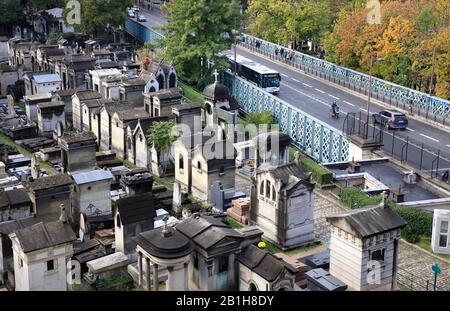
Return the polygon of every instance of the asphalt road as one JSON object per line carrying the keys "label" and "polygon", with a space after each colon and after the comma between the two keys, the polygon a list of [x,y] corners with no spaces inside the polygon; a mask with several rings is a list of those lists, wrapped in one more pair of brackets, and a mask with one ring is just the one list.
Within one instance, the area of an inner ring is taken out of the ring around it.
{"label": "asphalt road", "polygon": [[[282,78],[281,89],[278,97],[301,109],[307,113],[328,124],[342,131],[346,112],[366,112],[367,101],[346,92],[343,88],[330,85],[303,73],[294,68],[277,63],[239,47],[238,54],[280,72]],[[450,169],[450,134],[425,123],[410,119],[408,129],[400,131],[384,130],[383,141],[385,145],[384,149],[390,153],[393,149],[395,154],[401,154],[401,148],[408,138],[411,142],[408,151],[408,161],[414,166],[418,167],[422,157],[422,168],[431,169],[431,163],[435,158],[434,154],[441,149],[440,170]],[[158,10],[147,11],[142,9],[140,13],[146,16],[147,21],[140,24],[150,27],[158,27],[166,23],[165,16]],[[331,118],[329,111],[333,101],[337,101],[341,111],[341,116],[338,120]],[[371,114],[385,109],[373,103],[371,103]],[[424,146],[424,155],[419,151],[423,142]],[[395,135],[395,144],[392,150],[393,135]]]}

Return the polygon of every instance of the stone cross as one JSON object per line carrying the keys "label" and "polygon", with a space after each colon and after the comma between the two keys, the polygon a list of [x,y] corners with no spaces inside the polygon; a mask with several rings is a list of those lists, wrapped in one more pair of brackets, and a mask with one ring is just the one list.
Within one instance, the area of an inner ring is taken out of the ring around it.
{"label": "stone cross", "polygon": [[217,69],[216,69],[213,74],[215,77],[215,83],[218,83],[218,79],[219,73],[217,71]]}

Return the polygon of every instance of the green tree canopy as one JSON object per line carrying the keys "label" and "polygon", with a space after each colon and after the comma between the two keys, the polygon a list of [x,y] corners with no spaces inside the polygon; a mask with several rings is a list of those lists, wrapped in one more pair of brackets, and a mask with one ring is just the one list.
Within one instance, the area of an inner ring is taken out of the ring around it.
{"label": "green tree canopy", "polygon": [[59,7],[60,8],[64,8],[65,6],[66,0],[28,0],[28,6],[36,11]]}
{"label": "green tree canopy", "polygon": [[[236,1],[222,0],[176,0],[164,6],[164,11],[168,13],[168,23],[162,27],[165,37],[159,41],[160,46],[165,48],[165,57],[173,61],[181,77],[185,78],[191,84],[196,84],[200,88],[204,86],[212,78],[210,73],[216,69],[221,70],[227,66],[226,60],[217,56],[218,52],[229,49],[233,40],[232,28],[239,28],[242,19],[239,10],[239,5]],[[212,65],[208,67],[208,61]]]}
{"label": "green tree canopy", "polygon": [[246,125],[253,124],[257,126],[264,124],[271,125],[273,121],[273,115],[272,111],[267,111],[259,112],[255,112],[249,113],[245,119],[240,121],[241,124]]}
{"label": "green tree canopy", "polygon": [[126,7],[131,6],[133,2],[132,0],[80,0],[81,10],[81,25],[77,25],[77,29],[88,34],[96,36],[104,30],[109,25],[113,27],[117,27],[123,24],[127,17]]}
{"label": "green tree canopy", "polygon": [[20,23],[23,19],[23,14],[24,8],[22,5],[21,0],[0,0],[0,30],[4,30],[9,31],[11,28],[13,26]]}
{"label": "green tree canopy", "polygon": [[158,151],[168,151],[173,143],[178,137],[177,133],[174,129],[175,125],[174,121],[162,121],[158,122],[154,122],[148,131],[147,136],[147,143],[153,147]]}

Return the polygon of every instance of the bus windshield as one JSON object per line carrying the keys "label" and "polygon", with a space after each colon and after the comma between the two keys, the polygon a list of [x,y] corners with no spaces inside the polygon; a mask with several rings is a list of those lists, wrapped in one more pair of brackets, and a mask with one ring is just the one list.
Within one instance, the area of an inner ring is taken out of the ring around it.
{"label": "bus windshield", "polygon": [[262,86],[263,88],[272,87],[280,87],[280,76],[278,75],[272,75],[270,76],[263,76],[263,81]]}

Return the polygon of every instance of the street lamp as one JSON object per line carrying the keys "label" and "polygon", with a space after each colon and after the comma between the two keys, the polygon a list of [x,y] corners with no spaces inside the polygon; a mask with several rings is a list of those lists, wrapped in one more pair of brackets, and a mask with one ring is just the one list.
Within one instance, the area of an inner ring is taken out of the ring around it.
{"label": "street lamp", "polygon": [[429,31],[430,33],[434,33],[433,53],[432,60],[432,71],[430,79],[429,91],[429,95],[431,98],[432,94],[434,79],[435,70],[436,54],[437,39],[438,35],[437,30],[433,29],[430,29]]}
{"label": "street lamp", "polygon": [[[371,54],[370,59],[369,79],[369,88],[367,105],[366,110],[367,115],[366,117],[365,136],[367,139],[368,135],[370,118],[371,95],[372,93],[372,70],[373,66],[374,56],[375,55]],[[378,61],[382,61],[385,59],[382,57],[380,57],[375,59]]]}

